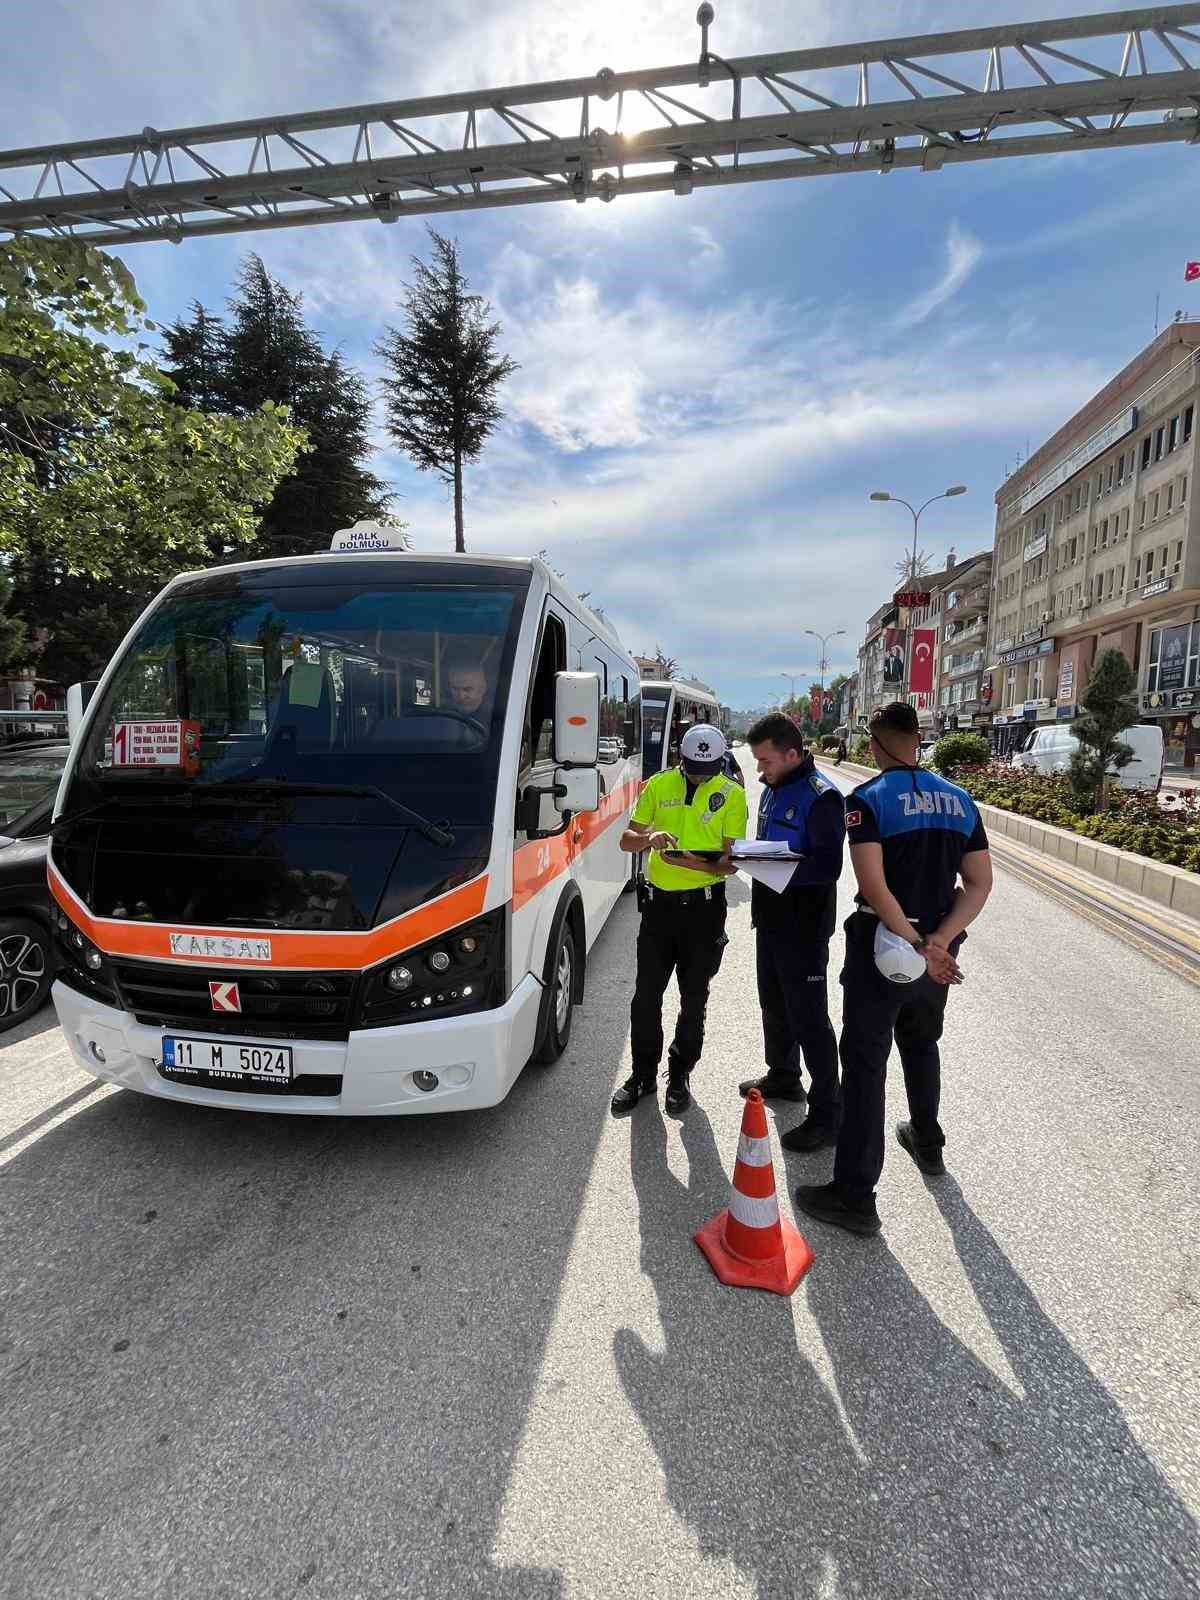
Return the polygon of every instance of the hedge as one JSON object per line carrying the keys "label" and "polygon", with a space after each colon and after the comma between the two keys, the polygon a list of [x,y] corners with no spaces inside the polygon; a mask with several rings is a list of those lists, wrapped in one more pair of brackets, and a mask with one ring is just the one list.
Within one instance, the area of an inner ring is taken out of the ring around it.
{"label": "hedge", "polygon": [[954,779],[978,801],[1049,824],[1159,862],[1200,873],[1200,790],[1184,791],[1179,807],[1164,811],[1153,791],[1114,789],[1106,812],[1080,814],[1066,774],[1045,774],[993,763],[958,769]]}

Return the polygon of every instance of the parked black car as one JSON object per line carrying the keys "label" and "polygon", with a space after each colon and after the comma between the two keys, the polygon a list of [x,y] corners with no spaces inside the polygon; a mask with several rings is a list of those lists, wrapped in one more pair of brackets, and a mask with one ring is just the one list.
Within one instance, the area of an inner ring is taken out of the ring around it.
{"label": "parked black car", "polygon": [[0,749],[0,1033],[34,1014],[46,1001],[54,971],[50,898],[45,877],[48,831],[58,784],[68,753],[68,743],[37,743]]}

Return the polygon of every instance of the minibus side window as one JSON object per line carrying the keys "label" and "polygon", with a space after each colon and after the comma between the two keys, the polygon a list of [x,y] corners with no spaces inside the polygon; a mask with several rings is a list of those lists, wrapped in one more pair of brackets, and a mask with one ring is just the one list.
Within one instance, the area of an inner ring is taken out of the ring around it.
{"label": "minibus side window", "polygon": [[521,759],[521,767],[552,760],[555,701],[555,677],[558,672],[565,670],[566,648],[565,632],[559,619],[551,615],[546,618],[537,662],[534,673]]}

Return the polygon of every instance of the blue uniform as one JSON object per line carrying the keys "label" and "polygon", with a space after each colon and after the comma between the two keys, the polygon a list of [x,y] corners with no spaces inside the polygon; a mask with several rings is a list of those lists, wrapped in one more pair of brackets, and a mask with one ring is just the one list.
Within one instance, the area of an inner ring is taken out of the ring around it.
{"label": "blue uniform", "polygon": [[[914,1134],[918,1147],[932,1155],[946,1143],[938,1118],[940,1103],[940,1040],[949,989],[926,976],[909,985],[894,984],[880,974],[873,958],[878,918],[859,894],[858,909],[846,922],[843,1023],[840,1047],[844,1117],[835,1160],[834,1185],[848,1202],[863,1202],[872,1196],[883,1166],[886,1067],[893,1040],[899,1049]],[[952,905],[964,856],[989,847],[977,806],[966,792],[938,774],[923,768],[893,767],[858,787],[846,800],[846,830],[851,845],[880,844],[886,885],[921,934],[934,933]]]}
{"label": "blue uniform", "polygon": [[801,1081],[801,1058],[810,1075],[809,1117],[833,1129],[840,1119],[837,1043],[828,1012],[827,977],[829,942],[836,922],[836,885],[842,869],[845,829],[841,791],[816,771],[811,755],[806,755],[791,775],[773,787],[765,785],[759,804],[757,838],[784,842],[806,859],[796,866],[792,881],[781,894],[758,882],[752,885],[752,922],[755,928],[757,980],[764,1032],[765,1060],[771,1077]]}

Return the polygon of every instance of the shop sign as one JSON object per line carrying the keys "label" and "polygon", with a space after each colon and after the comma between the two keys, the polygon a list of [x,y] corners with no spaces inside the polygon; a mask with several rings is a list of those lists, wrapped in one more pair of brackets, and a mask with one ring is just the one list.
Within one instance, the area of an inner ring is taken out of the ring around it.
{"label": "shop sign", "polygon": [[1052,653],[1056,642],[1052,639],[1044,639],[1039,643],[1022,645],[999,654],[996,660],[988,670],[992,670],[996,667],[1013,665],[1023,661]]}
{"label": "shop sign", "polygon": [[1061,722],[1074,720],[1076,713],[1076,707],[1072,704],[1060,704],[1057,707],[1057,720]]}
{"label": "shop sign", "polygon": [[1017,644],[1023,644],[1042,639],[1044,629],[1042,624],[1021,632],[1017,637]]}
{"label": "shop sign", "polygon": [[1196,697],[1194,691],[1184,691],[1175,693],[1174,700],[1175,707],[1179,709],[1190,709],[1195,702]]}
{"label": "shop sign", "polygon": [[893,602],[896,606],[917,609],[926,607],[931,603],[932,595],[930,591],[902,591],[894,595]]}
{"label": "shop sign", "polygon": [[1074,656],[1069,656],[1060,665],[1057,696],[1060,705],[1073,703],[1075,663]]}
{"label": "shop sign", "polygon": [[1158,580],[1143,587],[1141,595],[1143,599],[1151,598],[1169,591],[1172,586],[1173,580],[1170,576]]}
{"label": "shop sign", "polygon": [[1048,546],[1048,533],[1042,533],[1025,545],[1023,559],[1027,562],[1035,559],[1045,553]]}
{"label": "shop sign", "polygon": [[1021,514],[1023,515],[1041,500],[1052,493],[1135,427],[1137,415],[1136,408],[1131,406],[1120,413],[1109,423],[1062,460],[1021,496]]}
{"label": "shop sign", "polygon": [[1159,649],[1158,688],[1164,691],[1181,689],[1185,684],[1190,624],[1160,630]]}

